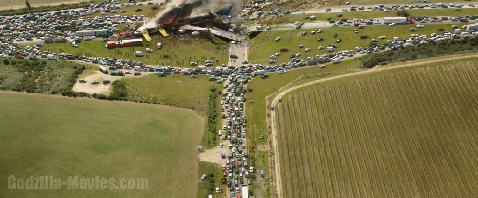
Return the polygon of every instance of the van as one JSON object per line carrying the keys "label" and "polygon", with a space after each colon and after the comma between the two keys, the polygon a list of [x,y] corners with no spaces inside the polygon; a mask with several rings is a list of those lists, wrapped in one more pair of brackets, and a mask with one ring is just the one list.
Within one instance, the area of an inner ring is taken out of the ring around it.
{"label": "van", "polygon": [[330,52],[332,52],[336,50],[332,47],[327,47],[327,51]]}
{"label": "van", "polygon": [[136,57],[143,57],[144,56],[143,52],[139,51],[136,51],[135,54]]}

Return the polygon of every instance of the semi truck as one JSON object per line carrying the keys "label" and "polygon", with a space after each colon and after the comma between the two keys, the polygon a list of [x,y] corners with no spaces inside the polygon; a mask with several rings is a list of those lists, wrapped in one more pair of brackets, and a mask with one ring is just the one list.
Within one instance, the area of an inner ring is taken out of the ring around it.
{"label": "semi truck", "polygon": [[106,48],[124,47],[135,46],[139,46],[143,45],[143,40],[141,39],[132,39],[130,40],[112,41],[107,41],[106,44]]}
{"label": "semi truck", "polygon": [[391,23],[400,24],[414,24],[415,22],[415,20],[411,18],[403,17],[384,17],[383,22],[384,20],[384,24],[393,24]]}

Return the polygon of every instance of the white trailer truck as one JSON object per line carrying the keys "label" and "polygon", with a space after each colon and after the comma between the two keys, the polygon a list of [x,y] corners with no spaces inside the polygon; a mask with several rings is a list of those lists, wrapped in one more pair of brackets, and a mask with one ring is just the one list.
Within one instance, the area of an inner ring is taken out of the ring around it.
{"label": "white trailer truck", "polygon": [[248,195],[248,189],[247,185],[243,185],[242,188],[242,198],[248,198],[249,193]]}
{"label": "white trailer truck", "polygon": [[407,24],[408,22],[408,18],[406,17],[384,17],[383,21],[385,25],[386,24],[393,24],[391,23],[400,24]]}

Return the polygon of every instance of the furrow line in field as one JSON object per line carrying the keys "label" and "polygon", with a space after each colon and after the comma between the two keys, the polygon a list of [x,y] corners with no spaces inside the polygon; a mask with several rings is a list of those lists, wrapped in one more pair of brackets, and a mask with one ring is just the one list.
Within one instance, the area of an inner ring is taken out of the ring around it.
{"label": "furrow line in field", "polygon": [[[469,180],[467,176],[470,174],[472,174],[472,170],[474,170],[474,164],[470,164],[469,160],[471,157],[468,151],[469,148],[466,146],[466,142],[463,137],[463,133],[456,135],[456,137],[459,137],[462,145],[461,153],[463,160],[463,161],[466,165],[466,170],[462,169],[462,170],[466,171],[465,173],[467,181],[467,183],[470,189],[469,193],[471,193],[473,197],[477,197],[473,189],[472,183],[473,182]],[[457,110],[455,105],[456,103],[453,99],[458,97],[455,92],[451,91],[446,85],[446,89],[441,86],[440,86],[444,93],[448,95],[452,95],[456,97],[446,97],[446,100],[450,108],[452,108],[454,114]],[[430,72],[434,75],[429,77],[435,79],[440,82],[444,82],[447,84],[451,84],[451,83],[449,78],[445,78],[441,75],[436,75],[436,73],[434,72]],[[452,119],[451,121],[454,126],[457,129],[461,127],[458,127],[463,125],[463,123],[456,123],[459,122],[464,119]]]}
{"label": "furrow line in field", "polygon": [[[476,77],[477,73],[478,73],[477,69],[473,64],[475,63],[471,62],[467,62],[467,64],[472,65],[473,65],[473,67],[461,65],[460,68],[456,68],[457,70],[461,69],[461,71],[458,71],[454,72],[458,75],[455,79],[459,78],[462,81],[459,81],[461,86],[465,90],[464,95],[466,92],[466,97],[469,102],[469,104],[472,104],[478,101],[477,94],[478,96],[478,92],[476,89],[476,83],[471,83],[472,85],[468,82],[469,80],[469,75],[471,74]],[[473,114],[477,114],[474,112],[478,112],[478,105],[474,105],[472,107],[466,108]],[[471,116],[470,119],[475,122],[473,123],[478,123],[478,117],[476,116]]]}
{"label": "furrow line in field", "polygon": [[342,138],[340,137],[345,131],[343,125],[345,119],[341,113],[345,107],[340,105],[338,97],[342,98],[341,94],[337,93],[337,90],[339,90],[338,84],[334,84],[333,87],[331,99],[333,100],[334,107],[336,107],[336,110],[334,112],[337,118],[336,122],[336,133],[334,133],[334,138],[335,146],[337,153],[339,157],[339,161],[341,168],[341,176],[342,182],[344,186],[345,192],[345,197],[350,197],[349,193],[353,193],[352,189],[350,189],[352,185],[349,185],[350,179],[350,171],[354,171],[347,168],[346,160],[347,161],[345,154],[345,150],[343,146],[344,143]]}
{"label": "furrow line in field", "polygon": [[[407,137],[401,136],[399,135],[403,134],[395,128],[392,127],[390,123],[387,118],[391,117],[391,113],[392,114],[396,113],[391,109],[391,105],[388,105],[388,101],[390,96],[385,93],[383,89],[385,87],[379,77],[375,77],[373,82],[377,95],[382,96],[382,100],[378,102],[384,105],[378,105],[381,107],[383,114],[383,119],[387,119],[385,122],[386,124],[385,129],[391,133],[397,133],[399,138],[398,138],[400,147],[401,152],[399,153],[402,160],[403,165],[407,165],[402,167],[404,170],[404,176],[408,179],[406,183],[410,191],[412,197],[417,197],[419,193],[418,192],[416,180],[413,173],[411,168],[409,159],[407,155],[406,149],[403,147],[405,143],[403,139]],[[392,108],[395,109],[397,108]]]}
{"label": "furrow line in field", "polygon": [[356,180],[359,178],[357,174],[358,168],[357,170],[354,166],[355,163],[354,156],[351,152],[352,148],[349,147],[350,143],[347,138],[347,134],[349,134],[353,131],[349,129],[351,124],[350,121],[351,117],[347,114],[347,110],[350,109],[351,105],[349,105],[350,100],[346,97],[347,95],[345,88],[346,86],[344,81],[338,84],[338,90],[335,95],[338,99],[340,96],[340,100],[339,106],[342,108],[341,115],[343,121],[341,125],[343,133],[341,135],[342,145],[346,166],[348,170],[348,179],[352,194],[347,197],[360,197],[360,191]]}
{"label": "furrow line in field", "polygon": [[286,192],[288,193],[286,194],[290,194],[290,196],[294,196],[295,189],[298,187],[294,185],[294,175],[298,171],[293,168],[297,165],[295,165],[294,144],[294,139],[292,138],[293,134],[293,129],[294,127],[291,116],[293,114],[291,110],[291,106],[294,101],[291,96],[290,102],[287,103],[287,114],[289,115],[287,121],[286,125],[288,126],[289,130],[286,134],[287,140],[286,145],[287,143],[287,152],[290,166],[289,169],[289,176],[290,180],[288,181],[290,190]]}
{"label": "furrow line in field", "polygon": [[[473,80],[476,79],[477,73],[477,68],[474,64],[473,67],[464,67],[464,69],[468,72],[463,72],[463,76],[465,77],[465,81],[469,92],[466,93],[473,93],[468,95],[470,96],[473,96],[474,100],[474,101],[478,101],[478,92],[476,88],[476,82],[475,84]],[[478,111],[478,105],[475,105],[471,108],[473,108],[475,113],[476,112]],[[478,118],[475,118],[475,120],[478,119]],[[473,64],[475,63],[471,63],[469,64]]]}
{"label": "furrow line in field", "polygon": [[[406,117],[408,111],[403,108],[403,101],[399,100],[399,96],[397,96],[398,88],[393,84],[391,82],[390,76],[381,75],[376,78],[379,78],[380,86],[381,90],[388,96],[387,104],[390,100],[390,105],[387,105],[387,107],[390,113],[390,117],[389,120],[393,120],[394,122],[395,129],[392,129],[393,132],[400,133],[404,133],[405,131],[409,131],[410,127],[407,122]],[[414,164],[414,168],[418,166],[418,164]],[[407,146],[410,147],[409,141]],[[385,91],[385,87],[387,90]],[[411,155],[414,157],[416,156]]]}
{"label": "furrow line in field", "polygon": [[[423,97],[427,99],[427,101],[437,101],[435,102],[429,102],[430,108],[431,108],[431,112],[435,112],[435,116],[440,116],[440,120],[444,121],[442,122],[444,123],[436,123],[437,126],[444,126],[449,128],[444,130],[447,131],[452,131],[449,127],[449,121],[440,109],[445,106],[447,105],[443,104],[443,99],[439,96],[442,94],[437,95],[436,91],[440,91],[439,90],[427,77],[428,73],[421,70],[420,69],[421,75],[419,76],[423,78],[418,78],[418,75],[416,75],[416,78],[421,86],[426,87],[426,89],[420,93]],[[459,161],[455,155],[451,155],[453,159],[451,160],[458,163]],[[458,173],[458,175],[462,175],[458,178],[461,178],[465,175]],[[427,91],[429,90],[436,90],[434,91]],[[462,192],[467,192],[465,191],[467,190],[463,189],[464,191]],[[461,187],[465,188],[465,186]]]}
{"label": "furrow line in field", "polygon": [[[279,109],[280,115],[278,113],[278,119],[277,123],[278,127],[277,131],[281,132],[277,134],[278,140],[276,140],[280,142],[279,146],[280,146],[282,152],[278,153],[281,157],[281,162],[280,162],[283,166],[283,167],[280,174],[283,175],[283,178],[287,178],[286,169],[285,170],[286,167],[290,168],[290,159],[288,149],[289,145],[288,144],[287,138],[287,134],[289,131],[287,130],[288,126],[290,127],[291,126],[285,124],[287,119],[285,115],[290,115],[286,111],[286,105],[282,105]],[[281,182],[283,182],[284,192],[287,197],[288,193],[288,187],[291,185],[288,185],[288,181],[285,179]]]}
{"label": "furrow line in field", "polygon": [[[340,196],[340,187],[338,183],[337,172],[337,171],[334,166],[335,165],[334,160],[334,156],[331,143],[331,142],[329,137],[333,134],[328,133],[334,129],[330,125],[333,119],[330,113],[327,113],[329,122],[326,122],[325,134],[325,138],[326,142],[328,145],[326,147],[328,152],[327,153],[327,166],[331,173],[331,178],[333,182],[332,187],[333,185],[333,196],[336,197]],[[324,94],[322,95],[326,105],[325,104],[326,111],[323,112],[332,112],[333,112],[333,108],[332,111],[331,111],[330,102],[327,97],[328,94],[330,94],[329,89],[329,87],[324,87]]]}
{"label": "furrow line in field", "polygon": [[[425,128],[421,128],[421,131],[430,131],[426,134],[433,134],[433,131],[437,132],[440,131],[437,127],[437,124],[431,124],[435,121],[428,116],[433,114],[431,110],[428,107],[428,105],[422,105],[421,98],[414,86],[412,80],[411,76],[416,74],[412,70],[405,75],[404,76],[404,80],[402,81],[406,83],[405,87],[414,87],[409,89],[404,88],[405,95],[411,95],[415,96],[411,106],[413,109],[410,111],[416,112],[415,116],[420,122],[419,126],[423,127],[425,124]],[[443,175],[447,173],[444,168],[448,164],[444,164],[442,160],[438,160],[438,166],[440,167],[444,174],[439,174],[438,167],[435,161],[433,165],[435,166],[437,173],[433,174],[436,177],[443,177]],[[441,159],[437,156],[443,156],[444,152],[440,149],[439,154],[436,149],[432,149],[437,157],[434,158]],[[446,188],[443,181],[438,184],[442,184],[437,190],[446,190]],[[437,137],[434,137],[436,142],[441,143],[441,145],[447,144],[442,141],[438,140]],[[435,144],[433,144],[431,148],[435,148]],[[421,87],[417,86],[421,93],[420,88]],[[445,175],[445,178],[448,178],[448,175]],[[422,99],[426,101],[426,98]],[[430,146],[426,147],[430,149]],[[423,113],[424,115],[420,114]],[[427,107],[427,109],[424,108]],[[438,193],[441,194],[443,193]]]}
{"label": "furrow line in field", "polygon": [[364,155],[356,150],[359,145],[353,137],[352,134],[356,134],[359,129],[356,125],[355,115],[357,115],[352,112],[356,109],[351,107],[357,105],[356,98],[352,96],[352,92],[348,88],[352,87],[350,80],[344,88],[344,98],[348,99],[349,104],[348,104],[350,108],[345,108],[348,119],[347,120],[347,125],[348,131],[345,135],[347,144],[353,147],[348,149],[350,153],[351,157],[351,162],[353,166],[355,177],[355,184],[359,194],[357,197],[369,197],[366,190],[370,184],[370,180],[365,181],[365,176],[364,172],[366,172],[366,166],[361,164],[358,155]]}
{"label": "furrow line in field", "polygon": [[[388,190],[385,177],[389,176],[383,176],[378,170],[383,170],[384,166],[381,157],[377,152],[378,145],[377,145],[375,140],[371,136],[372,129],[370,125],[368,110],[366,103],[365,91],[362,88],[362,80],[357,80],[356,83],[358,98],[362,99],[359,106],[361,111],[364,125],[364,130],[361,134],[363,139],[366,144],[367,148],[366,149],[369,154],[370,161],[371,161],[374,168],[372,168],[374,177],[376,181],[375,186],[382,188],[380,193],[382,193],[385,195],[377,195],[383,197],[391,196],[391,194]],[[386,175],[386,170],[385,173]]]}
{"label": "furrow line in field", "polygon": [[[455,108],[455,112],[465,111],[468,116],[462,116],[463,119],[457,119],[462,121],[461,126],[465,126],[467,128],[467,132],[463,131],[462,137],[463,141],[469,145],[473,149],[466,149],[466,151],[470,157],[468,158],[471,162],[471,167],[476,167],[475,161],[477,158],[476,152],[472,152],[477,146],[475,141],[469,141],[476,139],[468,137],[476,137],[475,130],[474,126],[470,126],[472,122],[470,117],[475,117],[473,113],[470,108],[463,108],[463,110]],[[455,88],[459,87],[460,90],[467,90],[463,85],[463,80],[457,75],[460,75],[455,69],[461,66],[456,65],[453,67],[443,68],[443,70],[439,70],[440,76],[448,82],[445,83],[453,84]],[[454,100],[453,103],[463,103],[474,104],[467,95],[463,95],[464,91],[460,91],[458,96],[456,92],[454,93],[456,96],[458,101]],[[474,178],[475,184],[476,186],[476,178]],[[474,173],[472,177],[475,177]],[[474,169],[469,169],[472,170]]]}
{"label": "furrow line in field", "polygon": [[356,106],[360,108],[356,111],[356,117],[361,128],[361,132],[355,133],[359,141],[359,145],[362,147],[361,152],[364,156],[363,159],[365,159],[369,162],[364,164],[367,166],[368,165],[373,168],[366,168],[369,175],[371,189],[373,194],[377,197],[386,197],[386,193],[384,189],[382,189],[384,183],[378,175],[377,171],[379,170],[377,162],[372,159],[376,159],[376,155],[369,149],[374,147],[370,145],[372,144],[366,137],[365,133],[369,133],[369,130],[366,125],[366,120],[363,115],[364,109],[363,111],[363,106],[364,101],[361,95],[363,93],[361,89],[357,89],[356,87],[359,87],[359,80],[355,80],[354,85],[355,89],[353,89],[354,94],[357,99],[356,103],[363,104]]}
{"label": "furrow line in field", "polygon": [[343,91],[344,82],[340,83],[337,83],[336,91],[334,91],[334,95],[340,111],[337,111],[341,119],[341,123],[339,123],[342,132],[338,134],[338,139],[339,137],[342,152],[341,152],[343,159],[343,163],[346,168],[346,179],[348,190],[347,197],[357,197],[357,189],[355,189],[355,183],[356,176],[355,178],[356,173],[353,167],[353,163],[352,158],[348,144],[347,138],[345,137],[347,133],[351,133],[348,129],[349,122],[349,118],[346,114],[346,109],[350,107],[345,99]]}
{"label": "furrow line in field", "polygon": [[[477,189],[478,185],[477,182],[478,178],[477,176],[477,172],[475,168],[477,165],[476,161],[478,157],[476,152],[475,152],[478,148],[478,146],[475,140],[477,140],[476,127],[473,123],[477,123],[476,120],[476,113],[473,112],[471,108],[461,108],[463,110],[457,109],[458,112],[465,111],[467,116],[462,116],[463,120],[462,121],[468,130],[462,134],[461,138],[464,142],[468,144],[471,149],[466,148],[466,151],[470,157],[466,159],[470,161],[471,166],[469,167],[471,176],[472,176],[473,185],[472,189]],[[471,101],[469,95],[464,94],[466,89],[463,83],[463,78],[461,74],[462,72],[458,73],[456,70],[452,71],[452,68],[448,68],[445,70],[440,71],[442,75],[446,75],[448,82],[454,84],[462,90],[465,90],[459,92],[461,101],[460,99],[458,102],[463,102],[469,104],[474,104],[478,101]],[[473,190],[474,195],[477,196],[475,191]],[[454,69],[462,66],[456,66]]]}
{"label": "furrow line in field", "polygon": [[405,183],[403,177],[406,177],[402,166],[399,166],[399,164],[403,164],[402,160],[401,162],[402,156],[400,152],[400,148],[397,140],[400,140],[400,138],[395,137],[394,133],[385,126],[390,121],[386,119],[385,110],[382,101],[385,96],[378,94],[378,86],[382,86],[382,83],[377,84],[375,80],[379,77],[374,77],[367,79],[366,84],[370,84],[369,89],[371,90],[371,94],[369,96],[372,106],[374,114],[375,121],[377,125],[376,129],[382,137],[380,141],[388,151],[387,153],[388,161],[392,171],[394,178],[395,186],[397,191],[394,195],[404,196],[406,193]]}
{"label": "furrow line in field", "polygon": [[309,127],[305,127],[303,126],[307,126],[307,118],[304,119],[304,116],[307,117],[306,108],[304,105],[305,104],[304,99],[304,92],[301,92],[298,98],[297,102],[299,115],[298,116],[300,120],[298,124],[300,125],[301,130],[299,135],[301,140],[300,141],[303,145],[299,144],[299,148],[303,148],[301,160],[303,163],[302,167],[304,168],[304,172],[308,174],[304,176],[304,184],[307,190],[305,191],[307,192],[306,196],[308,197],[312,197],[313,195],[313,185],[312,172],[310,168],[309,156],[310,146],[313,146],[311,145],[307,146],[305,134],[307,133],[308,134],[310,129]]}
{"label": "furrow line in field", "polygon": [[[436,195],[440,194],[441,188],[437,186],[436,177],[433,177],[439,174],[438,167],[430,157],[430,156],[434,156],[431,158],[436,158],[437,155],[433,145],[430,145],[430,141],[434,142],[429,135],[429,133],[424,133],[424,131],[427,131],[427,127],[424,126],[428,123],[423,120],[423,116],[420,114],[424,111],[417,106],[417,102],[413,102],[405,101],[400,96],[404,95],[400,88],[398,88],[396,93],[402,108],[405,110],[405,114],[403,114],[405,122],[409,122],[418,129],[419,133],[417,134],[422,137],[418,139],[423,141],[418,145],[423,146],[427,149],[422,149],[424,152],[424,158],[427,163],[425,169],[429,171],[428,177],[429,175],[428,181],[430,181],[430,185],[434,194]],[[395,79],[398,74],[390,74],[390,80]],[[397,81],[393,81],[393,86],[400,87]],[[419,105],[422,107],[424,105]]]}
{"label": "furrow line in field", "polygon": [[[291,142],[293,144],[292,148],[293,152],[294,160],[293,159],[294,164],[293,168],[296,172],[295,177],[293,173],[292,179],[293,178],[295,179],[294,180],[290,182],[295,186],[296,186],[294,193],[294,197],[302,197],[301,194],[302,190],[298,190],[298,189],[302,189],[300,184],[300,180],[298,176],[303,174],[303,173],[300,161],[300,149],[297,135],[298,131],[297,132],[297,127],[293,127],[291,133],[292,137]],[[296,109],[297,111],[296,105],[292,102],[291,103],[291,107],[289,107],[292,113],[292,118],[291,122],[293,126],[297,126],[298,122],[297,120]],[[294,94],[291,101],[295,101],[296,101],[297,95],[298,94]]]}
{"label": "furrow line in field", "polygon": [[376,177],[379,177],[382,181],[381,185],[383,185],[385,194],[388,196],[393,196],[393,189],[391,181],[391,170],[384,159],[387,154],[386,150],[381,143],[382,141],[378,138],[380,133],[375,130],[374,126],[374,122],[372,118],[373,112],[373,105],[368,97],[372,94],[366,87],[368,86],[363,79],[358,81],[361,94],[361,96],[364,100],[362,106],[366,109],[363,109],[364,114],[367,115],[366,118],[367,134],[368,141],[372,142],[372,147],[369,148],[374,154],[376,162],[379,167],[377,170],[383,170],[385,174],[377,174]]}
{"label": "furrow line in field", "polygon": [[348,191],[345,179],[344,172],[347,171],[343,164],[344,159],[343,158],[339,149],[339,141],[337,137],[339,133],[341,133],[340,129],[339,124],[342,120],[337,114],[340,108],[337,103],[336,101],[335,88],[335,84],[333,85],[329,85],[329,92],[327,95],[329,99],[332,109],[333,110],[328,112],[333,112],[334,117],[334,121],[332,123],[336,124],[335,125],[331,127],[333,128],[333,133],[328,137],[332,139],[332,148],[335,158],[334,156],[335,164],[335,169],[339,168],[340,171],[336,171],[339,181],[340,196],[345,197],[347,196]]}
{"label": "furrow line in field", "polygon": [[308,147],[311,153],[309,157],[312,163],[309,162],[309,168],[311,180],[311,185],[313,188],[313,197],[317,196],[319,193],[319,184],[318,183],[321,178],[319,174],[321,172],[317,166],[321,162],[318,160],[313,161],[315,159],[319,159],[317,148],[318,148],[318,142],[314,142],[311,140],[316,139],[316,135],[319,131],[315,129],[315,124],[319,120],[315,120],[311,111],[312,107],[310,100],[310,90],[306,90],[304,93],[304,103],[306,115],[306,122],[308,130],[307,137],[309,138],[306,138]]}
{"label": "furrow line in field", "polygon": [[[325,122],[324,116],[319,113],[318,110],[323,108],[321,104],[325,103],[320,99],[322,98],[318,96],[320,93],[319,89],[313,89],[313,90],[312,94],[313,100],[310,101],[315,101],[311,109],[312,110],[314,115],[317,115],[318,126],[316,131],[320,131],[320,138],[316,133],[316,138],[315,138],[318,144],[318,149],[320,161],[321,163],[319,164],[321,168],[323,179],[324,184],[324,188],[323,192],[320,193],[324,195],[323,197],[328,197],[326,196],[330,194],[329,189],[331,189],[330,176],[330,175],[327,168],[327,173],[326,170],[327,166],[327,162],[324,139],[324,124],[320,124]],[[317,104],[322,107],[319,108]]]}
{"label": "furrow line in field", "polygon": [[363,81],[370,86],[367,90],[368,94],[367,94],[371,112],[373,116],[374,130],[379,138],[379,144],[384,148],[385,154],[383,158],[386,165],[390,171],[390,175],[389,180],[391,180],[391,184],[392,194],[395,195],[403,196],[404,192],[400,192],[403,187],[403,181],[402,174],[400,174],[400,168],[396,166],[400,162],[396,162],[397,158],[396,156],[397,154],[396,147],[392,147],[389,142],[395,142],[396,141],[393,135],[390,131],[386,131],[383,122],[383,112],[379,111],[379,107],[382,104],[378,102],[383,96],[377,94],[372,88],[377,85],[371,83],[372,80],[369,78]]}
{"label": "furrow line in field", "polygon": [[[431,157],[433,148],[429,146],[428,142],[430,139],[424,131],[428,130],[423,130],[423,126],[420,121],[422,119],[419,114],[418,110],[416,110],[413,105],[422,101],[417,101],[413,101],[409,106],[411,109],[407,111],[405,115],[411,115],[414,117],[410,117],[408,121],[404,122],[410,123],[413,128],[412,132],[416,135],[414,139],[417,143],[417,148],[420,154],[417,156],[422,160],[422,164],[419,165],[423,168],[424,177],[421,179],[425,179],[425,183],[429,189],[425,190],[425,194],[434,194],[436,197],[438,192],[437,182],[434,177],[436,173],[435,173],[437,169],[433,163],[433,160],[429,158]],[[420,77],[424,75],[422,69],[417,69],[413,71],[410,71],[410,75],[416,75],[416,73],[421,73]],[[417,87],[418,91],[424,88],[422,87]],[[427,88],[423,90],[428,90]]]}
{"label": "furrow line in field", "polygon": [[[423,94],[427,94],[429,100],[436,99],[436,98],[430,96],[429,94],[430,93],[423,90],[430,90],[429,86],[428,89],[425,84],[421,83],[421,78],[419,78],[417,74],[419,72],[415,71],[409,71],[409,75],[407,76],[413,77],[410,79],[412,79],[411,81],[414,85],[412,89],[415,90],[420,90],[420,91],[416,93]],[[419,180],[424,184],[424,188],[426,188],[427,187],[429,182],[428,183],[429,179],[425,179],[427,180]],[[421,151],[420,145],[421,145],[419,141],[416,149]],[[411,139],[413,140],[420,140],[416,137],[414,138]],[[429,102],[429,104],[434,104],[431,102]],[[424,169],[424,174],[426,174],[425,170]],[[427,192],[424,193],[427,194]],[[426,168],[425,166],[424,168]]]}
{"label": "furrow line in field", "polygon": [[[295,95],[294,93],[293,106],[293,112],[294,122],[296,127],[294,127],[294,149],[296,152],[296,169],[298,169],[298,172],[300,176],[304,177],[307,172],[305,171],[304,166],[304,162],[303,155],[304,152],[301,145],[302,143],[301,139],[300,134],[303,133],[302,123],[300,119],[300,109],[297,101],[298,101],[300,97],[297,92]],[[307,192],[308,191],[304,190],[305,185],[299,177],[296,178],[298,188],[296,189],[303,189],[298,191],[298,197],[307,197]]]}

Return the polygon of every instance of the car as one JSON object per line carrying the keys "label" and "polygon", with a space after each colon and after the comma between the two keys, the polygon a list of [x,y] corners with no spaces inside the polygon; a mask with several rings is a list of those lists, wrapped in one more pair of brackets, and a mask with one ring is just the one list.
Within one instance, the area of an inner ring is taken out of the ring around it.
{"label": "car", "polygon": [[241,184],[245,183],[243,182],[243,178],[240,178],[240,184]]}
{"label": "car", "polygon": [[323,68],[327,67],[325,66],[327,65],[321,65],[318,67]]}
{"label": "car", "polygon": [[264,137],[265,136],[261,134],[260,137],[260,139],[263,139]]}
{"label": "car", "polygon": [[219,187],[216,187],[216,191],[215,189],[216,193],[220,193],[221,191]]}
{"label": "car", "polygon": [[219,145],[221,149],[222,147],[223,149],[223,144],[222,143]]}

